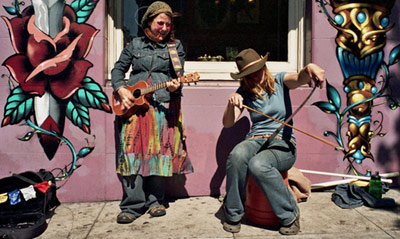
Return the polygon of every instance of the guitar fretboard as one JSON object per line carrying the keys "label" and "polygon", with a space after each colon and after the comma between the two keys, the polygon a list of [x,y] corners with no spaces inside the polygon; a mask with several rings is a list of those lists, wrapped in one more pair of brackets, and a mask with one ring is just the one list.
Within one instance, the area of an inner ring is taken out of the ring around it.
{"label": "guitar fretboard", "polygon": [[140,96],[141,95],[144,95],[155,91],[159,89],[165,88],[167,85],[168,80],[167,82],[164,82],[149,86],[149,87],[144,88],[140,90],[141,92]]}
{"label": "guitar fretboard", "polygon": [[[151,85],[145,88],[141,89],[140,90],[140,96],[145,95],[149,93],[153,92],[159,89],[164,88],[166,87],[168,82],[172,82],[172,80],[164,82],[163,82],[153,85]],[[181,83],[188,83],[197,82],[199,78],[199,76],[197,72],[193,73],[195,74],[190,74],[183,76],[182,76],[177,80]]]}

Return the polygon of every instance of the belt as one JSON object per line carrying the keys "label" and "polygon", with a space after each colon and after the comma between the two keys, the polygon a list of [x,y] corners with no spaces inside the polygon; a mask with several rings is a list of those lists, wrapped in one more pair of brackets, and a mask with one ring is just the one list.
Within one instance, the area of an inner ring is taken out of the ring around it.
{"label": "belt", "polygon": [[[265,135],[254,135],[248,138],[249,139],[254,139],[263,138],[267,139],[271,137],[273,135],[267,134],[263,134]],[[296,144],[293,140],[283,139],[281,136],[277,135],[276,134],[275,139],[277,139],[287,141],[288,141],[294,145],[292,146],[296,146]]]}

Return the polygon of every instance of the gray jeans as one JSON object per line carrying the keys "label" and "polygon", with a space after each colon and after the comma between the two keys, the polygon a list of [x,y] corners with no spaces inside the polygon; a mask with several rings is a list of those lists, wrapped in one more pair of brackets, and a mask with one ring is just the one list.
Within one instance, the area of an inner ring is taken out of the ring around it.
{"label": "gray jeans", "polygon": [[121,212],[128,213],[137,218],[143,214],[144,214],[147,209],[160,205],[164,199],[165,189],[165,178],[158,176],[153,176],[143,177],[140,175],[134,175],[128,176],[121,177],[122,184],[123,190],[123,197],[119,206],[120,206]]}
{"label": "gray jeans", "polygon": [[296,147],[290,143],[280,139],[274,139],[267,148],[254,156],[266,140],[262,138],[247,139],[238,144],[229,155],[227,161],[226,199],[224,205],[225,213],[228,220],[235,222],[240,221],[244,214],[244,205],[248,174],[251,175],[254,181],[267,197],[272,209],[280,221],[282,225],[288,225],[294,221],[298,212],[297,205],[295,200],[282,179],[280,172],[289,170],[295,162],[296,158]]}

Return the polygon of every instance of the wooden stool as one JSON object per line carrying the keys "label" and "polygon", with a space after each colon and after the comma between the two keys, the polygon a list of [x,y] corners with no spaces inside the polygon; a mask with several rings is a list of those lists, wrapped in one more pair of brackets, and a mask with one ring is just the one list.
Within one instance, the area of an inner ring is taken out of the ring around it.
{"label": "wooden stool", "polygon": [[[245,213],[245,217],[250,221],[256,224],[264,226],[278,226],[281,224],[272,209],[267,198],[262,191],[256,184],[249,174],[246,190]],[[283,179],[287,187],[288,185],[288,175],[287,171],[281,173]]]}

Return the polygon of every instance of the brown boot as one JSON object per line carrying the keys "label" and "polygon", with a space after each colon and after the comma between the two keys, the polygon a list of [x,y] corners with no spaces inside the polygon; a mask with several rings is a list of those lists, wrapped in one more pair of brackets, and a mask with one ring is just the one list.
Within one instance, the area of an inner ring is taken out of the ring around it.
{"label": "brown boot", "polygon": [[156,206],[152,208],[150,208],[149,213],[152,217],[158,217],[166,215],[166,210],[164,206],[163,205],[159,205],[157,206]]}
{"label": "brown boot", "polygon": [[117,217],[117,223],[121,224],[125,224],[132,223],[135,219],[136,218],[132,215],[128,213],[121,212]]}

